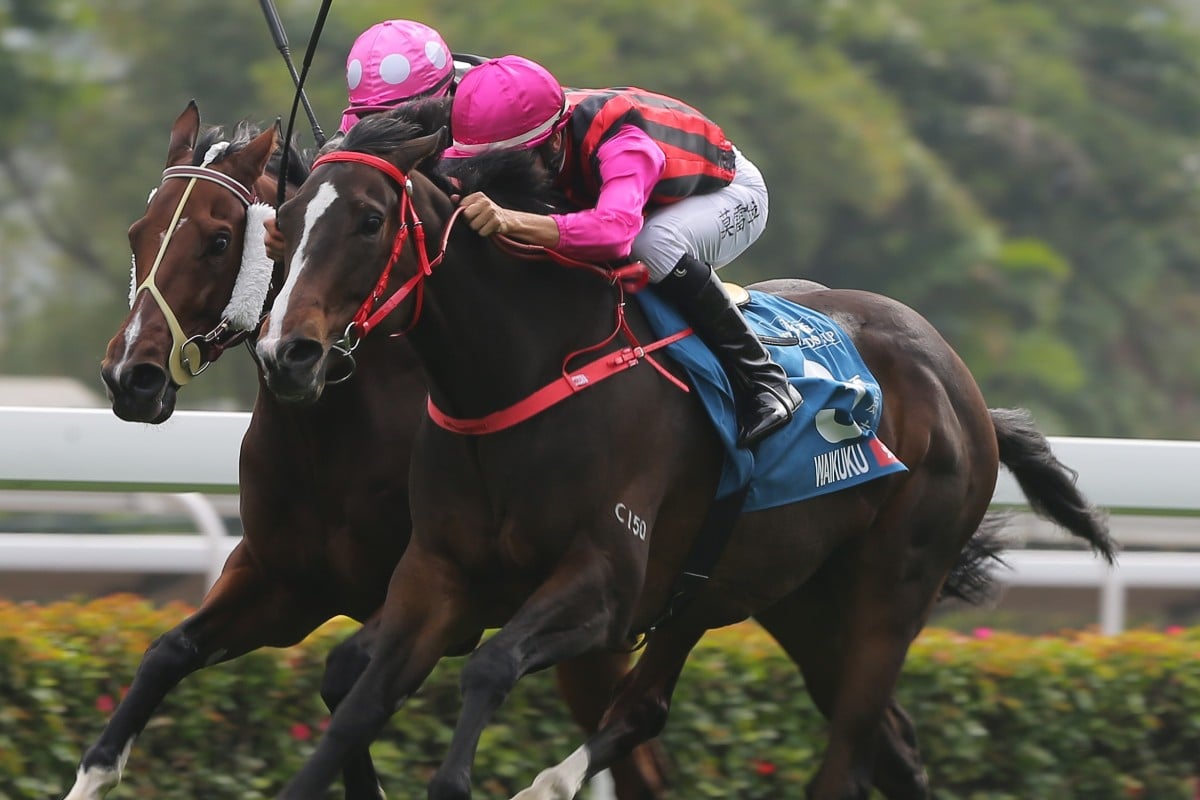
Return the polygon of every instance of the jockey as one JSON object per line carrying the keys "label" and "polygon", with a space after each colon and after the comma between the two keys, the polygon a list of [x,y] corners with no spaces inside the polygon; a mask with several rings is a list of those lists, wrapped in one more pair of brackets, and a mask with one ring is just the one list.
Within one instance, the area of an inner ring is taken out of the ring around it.
{"label": "jockey", "polygon": [[[331,137],[332,141],[343,135],[364,116],[393,108],[403,102],[433,97],[443,97],[452,92],[458,78],[474,65],[485,60],[475,56],[453,54],[441,35],[431,27],[412,20],[394,19],[375,24],[358,36],[348,54],[346,62],[346,79],[349,103],[342,116],[338,132]],[[272,218],[265,221],[268,256],[277,261],[283,258],[284,240]]]}
{"label": "jockey", "polygon": [[614,261],[631,257],[644,263],[661,295],[679,307],[699,337],[715,352],[735,388],[739,414],[739,445],[748,447],[788,422],[803,400],[749,326],[714,272],[745,250],[764,231],[768,210],[768,192],[759,170],[726,139],[719,127],[690,106],[668,97],[633,88],[565,91],[551,73],[534,61],[511,55],[482,63],[464,76],[454,96],[451,118],[452,143],[444,158],[462,158],[497,149],[534,149],[557,177],[557,185],[580,210],[571,213],[544,215],[502,208],[481,192],[462,198],[463,217],[484,237],[498,233],[585,260]]}

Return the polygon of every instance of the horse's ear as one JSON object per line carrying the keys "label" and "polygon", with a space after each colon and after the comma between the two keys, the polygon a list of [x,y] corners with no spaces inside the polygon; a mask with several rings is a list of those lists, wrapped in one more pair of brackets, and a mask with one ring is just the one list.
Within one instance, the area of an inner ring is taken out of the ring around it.
{"label": "horse's ear", "polygon": [[265,173],[267,164],[279,143],[278,131],[276,126],[272,126],[252,139],[242,150],[239,160],[239,166],[244,167],[253,174],[247,176],[256,179]]}
{"label": "horse's ear", "polygon": [[423,162],[439,154],[445,149],[448,132],[447,128],[443,127],[433,133],[411,140],[405,149],[405,156],[412,161],[408,168],[413,169],[417,167]]}
{"label": "horse's ear", "polygon": [[200,126],[200,115],[195,100],[190,100],[187,106],[174,123],[171,131],[167,161],[168,167],[190,159],[196,143]]}

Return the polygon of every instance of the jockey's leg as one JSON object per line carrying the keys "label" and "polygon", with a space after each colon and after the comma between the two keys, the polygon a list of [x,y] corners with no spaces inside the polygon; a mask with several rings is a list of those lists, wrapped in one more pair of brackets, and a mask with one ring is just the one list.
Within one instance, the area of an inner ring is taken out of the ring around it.
{"label": "jockey's leg", "polygon": [[714,351],[734,386],[740,423],[739,445],[749,446],[785,424],[803,400],[750,328],[712,269],[729,263],[753,243],[765,229],[769,206],[767,187],[755,165],[735,149],[735,176],[730,184],[714,191],[692,195],[652,210],[632,246],[632,255],[646,265],[661,294],[680,309],[701,340]]}
{"label": "jockey's leg", "polygon": [[733,383],[739,414],[739,445],[746,446],[754,443],[786,424],[802,401],[800,394],[790,383],[784,370],[772,360],[768,351],[751,329],[711,267],[686,253],[669,275],[658,284],[660,293],[678,307],[701,340],[713,350]]}

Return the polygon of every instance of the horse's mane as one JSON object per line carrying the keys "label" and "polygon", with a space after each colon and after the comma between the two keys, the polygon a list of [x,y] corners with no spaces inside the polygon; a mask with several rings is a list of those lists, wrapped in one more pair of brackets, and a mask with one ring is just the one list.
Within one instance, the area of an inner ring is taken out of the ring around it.
{"label": "horse's mane", "polygon": [[538,213],[548,213],[565,210],[566,206],[565,198],[555,189],[553,177],[535,151],[527,149],[522,150],[486,152],[469,158],[442,160],[438,171],[456,187],[455,193],[465,196],[473,192],[483,192],[500,205],[507,208]]}
{"label": "horse's mane", "polygon": [[442,192],[464,196],[477,191],[485,192],[500,205],[518,210],[546,213],[564,207],[563,198],[553,189],[553,179],[533,150],[503,151],[481,154],[467,159],[439,159],[448,143],[451,101],[447,98],[435,98],[405,104],[392,111],[370,115],[359,121],[337,145],[337,149],[385,156],[413,139],[440,131],[445,132],[436,157],[418,167]]}
{"label": "horse's mane", "polygon": [[[209,163],[218,163],[244,148],[251,140],[262,132],[262,127],[247,121],[242,121],[235,125],[232,134],[228,134],[223,126],[207,126],[199,135],[193,153],[193,165],[198,166],[202,164],[212,146],[223,141],[229,141],[228,147]],[[292,141],[289,145],[288,166],[288,182],[295,186],[301,185],[308,175],[312,159]],[[273,176],[278,176],[282,149],[277,149],[271,156],[267,165],[267,173]]]}
{"label": "horse's mane", "polygon": [[[287,182],[292,185],[298,187],[306,180],[309,174],[313,158],[308,152],[301,149],[293,141],[288,144],[287,177]],[[277,148],[270,158],[267,165],[267,174],[278,177],[281,158],[283,152],[282,148]]]}
{"label": "horse's mane", "polygon": [[[337,145],[335,149],[368,153],[384,157],[413,139],[449,129],[450,113],[450,98],[432,98],[405,103],[390,111],[372,114],[364,117],[349,130]],[[448,136],[444,136],[440,149],[445,147]]]}

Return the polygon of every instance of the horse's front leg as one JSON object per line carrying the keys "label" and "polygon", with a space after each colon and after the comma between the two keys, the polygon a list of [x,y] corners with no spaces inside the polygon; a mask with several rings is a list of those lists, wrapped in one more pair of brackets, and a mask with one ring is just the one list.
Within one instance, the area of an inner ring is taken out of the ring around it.
{"label": "horse's front leg", "polygon": [[599,729],[586,743],[557,765],[540,773],[530,787],[518,793],[512,800],[573,800],[587,780],[659,733],[665,725],[674,688],[690,652],[704,632],[703,628],[672,624],[655,631],[651,636],[645,651],[611,703]]}
{"label": "horse's front leg", "polygon": [[624,632],[633,598],[618,598],[610,570],[611,561],[588,546],[581,538],[581,544],[563,557],[553,573],[526,601],[509,622],[471,656],[464,668],[461,677],[463,704],[447,757],[429,785],[428,800],[466,800],[470,795],[471,769],[481,733],[521,677],[578,655],[607,646]]}
{"label": "horse's front leg", "polygon": [[404,701],[418,689],[445,653],[466,640],[473,632],[466,618],[468,587],[459,570],[449,562],[429,554],[415,539],[394,571],[380,616],[369,661],[333,714],[329,725],[310,758],[278,796],[283,800],[321,800],[341,770],[367,748]]}
{"label": "horse's front leg", "polygon": [[232,552],[219,579],[194,614],[156,640],[145,653],[127,693],[95,743],[85,753],[67,800],[99,800],[107,791],[118,784],[135,738],[139,735],[166,695],[185,677],[198,670],[265,646],[292,645],[329,617],[331,611],[303,606],[305,599],[297,596],[287,587],[264,575],[240,544]]}

